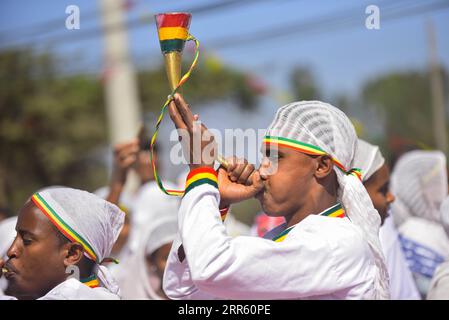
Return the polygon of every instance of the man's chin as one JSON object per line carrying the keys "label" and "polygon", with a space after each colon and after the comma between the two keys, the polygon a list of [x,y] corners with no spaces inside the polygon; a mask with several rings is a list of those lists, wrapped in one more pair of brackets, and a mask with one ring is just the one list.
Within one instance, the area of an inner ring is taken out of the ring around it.
{"label": "man's chin", "polygon": [[16,276],[8,281],[8,285],[5,291],[6,295],[15,297],[20,300],[32,300],[38,298],[28,292],[28,291],[21,287]]}
{"label": "man's chin", "polygon": [[257,195],[256,194],[256,198],[259,202],[262,208],[262,210],[265,214],[269,216],[274,217],[279,215],[278,211],[276,210],[270,202],[268,198],[268,194],[266,192],[262,192]]}

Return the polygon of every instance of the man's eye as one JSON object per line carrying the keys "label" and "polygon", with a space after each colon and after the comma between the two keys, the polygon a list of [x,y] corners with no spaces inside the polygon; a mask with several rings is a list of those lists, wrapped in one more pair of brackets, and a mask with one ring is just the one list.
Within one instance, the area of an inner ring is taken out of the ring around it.
{"label": "man's eye", "polygon": [[384,187],[379,190],[382,195],[386,196],[388,192],[388,187]]}
{"label": "man's eye", "polygon": [[28,239],[23,239],[23,244],[26,246],[31,244],[32,242],[32,240]]}

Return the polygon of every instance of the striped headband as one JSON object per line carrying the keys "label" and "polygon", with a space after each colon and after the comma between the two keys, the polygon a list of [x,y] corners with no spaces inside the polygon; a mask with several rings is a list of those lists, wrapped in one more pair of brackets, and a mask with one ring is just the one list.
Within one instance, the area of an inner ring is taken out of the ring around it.
{"label": "striped headband", "polygon": [[313,155],[327,155],[331,158],[334,163],[341,171],[347,175],[353,175],[357,177],[362,182],[361,175],[361,170],[358,168],[353,168],[348,170],[336,159],[320,148],[316,146],[305,143],[291,139],[286,138],[282,137],[268,136],[263,137],[263,144],[268,145],[278,145],[301,152],[306,154]]}
{"label": "striped headband", "polygon": [[93,260],[94,262],[99,263],[97,255],[87,240],[86,240],[68,225],[57,213],[39,193],[35,193],[31,198],[34,203],[53,224],[61,233],[71,241],[81,244],[84,249],[85,253],[89,259]]}

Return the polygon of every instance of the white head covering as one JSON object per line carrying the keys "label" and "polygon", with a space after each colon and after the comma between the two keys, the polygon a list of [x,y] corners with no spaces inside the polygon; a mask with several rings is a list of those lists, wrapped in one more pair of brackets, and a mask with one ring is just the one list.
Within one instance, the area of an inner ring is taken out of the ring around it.
{"label": "white head covering", "polygon": [[115,281],[110,275],[106,267],[99,265],[103,260],[108,257],[117,238],[123,226],[124,220],[124,213],[116,206],[102,199],[95,195],[85,191],[62,187],[41,190],[33,195],[32,200],[58,229],[62,233],[72,241],[82,244],[85,251],[86,256],[97,263],[97,276],[105,288],[115,294],[119,294],[119,289]]}
{"label": "white head covering", "polygon": [[15,216],[6,219],[0,222],[0,259],[6,256],[6,254],[9,248],[13,242],[16,235],[16,231],[15,229],[17,221],[17,216]]}
{"label": "white head covering", "polygon": [[446,196],[446,197],[442,203],[441,206],[440,210],[441,218],[441,222],[446,232],[448,237],[449,237],[449,196]]}
{"label": "white head covering", "polygon": [[[124,211],[128,211],[124,213],[127,213],[132,212],[134,201],[134,196],[128,192],[124,191],[123,191],[120,196],[119,203],[119,208],[120,208]],[[94,191],[93,193],[103,199],[106,199],[109,194],[110,189],[109,186],[104,186]]]}
{"label": "white head covering", "polygon": [[162,246],[169,243],[173,242],[178,232],[177,215],[179,203],[177,199],[160,193],[156,184],[152,182],[144,186],[139,193],[138,200],[135,207],[139,220],[134,223],[138,226],[131,231],[134,232],[133,243],[135,248],[131,257],[121,265],[117,273],[117,280],[120,285],[122,295],[124,299],[147,299],[156,300],[163,299],[156,293],[161,284],[159,279],[155,271],[147,267],[146,258]]}
{"label": "white head covering", "polygon": [[385,160],[380,151],[379,147],[371,144],[361,139],[358,139],[358,146],[357,151],[355,155],[353,163],[353,167],[361,169],[363,182],[367,181],[372,175],[382,167],[385,162]]}
{"label": "white head covering", "polygon": [[391,188],[396,198],[393,204],[393,216],[397,225],[402,224],[408,217],[413,216],[430,220],[436,222],[440,223],[440,207],[443,200],[448,195],[448,188],[446,166],[446,157],[441,151],[432,151],[414,150],[406,153],[399,158],[392,172],[391,179]]}
{"label": "white head covering", "polygon": [[[318,101],[303,101],[289,104],[280,108],[276,114],[274,119],[267,131],[267,136],[286,138],[304,144],[304,149],[308,146],[317,147],[334,159],[336,173],[339,185],[339,200],[345,208],[346,213],[353,223],[361,229],[372,252],[378,271],[375,281],[377,299],[389,299],[388,274],[378,236],[380,224],[380,216],[374,207],[368,194],[358,177],[352,174],[347,174],[352,165],[358,142],[354,128],[347,116],[340,110],[329,104]],[[345,168],[337,169],[338,163]]]}
{"label": "white head covering", "polygon": [[128,300],[133,299],[142,299],[159,300],[164,298],[158,295],[157,291],[161,286],[161,280],[156,273],[156,271],[147,265],[147,257],[149,256],[162,246],[173,242],[176,236],[178,227],[176,217],[162,216],[148,226],[138,249],[130,258],[120,265],[120,269],[117,273],[117,280],[120,286],[123,299]]}

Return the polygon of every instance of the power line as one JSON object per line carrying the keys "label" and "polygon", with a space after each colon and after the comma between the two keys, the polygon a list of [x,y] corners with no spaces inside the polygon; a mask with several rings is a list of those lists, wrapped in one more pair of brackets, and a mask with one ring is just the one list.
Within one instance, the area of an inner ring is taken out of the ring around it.
{"label": "power line", "polygon": [[[277,40],[283,37],[294,35],[299,35],[304,36],[321,33],[331,33],[345,28],[364,25],[365,14],[361,7],[356,9],[351,10],[349,15],[347,10],[338,11],[331,14],[298,23],[294,23],[275,28],[269,28],[241,36],[231,36],[224,39],[207,41],[207,39],[201,41],[206,48],[215,49],[242,49],[246,46],[259,42]],[[406,0],[400,5],[396,4],[383,7],[381,13],[381,22],[404,19],[416,15],[443,9],[449,7],[449,1],[441,1],[426,5],[416,5],[422,3],[419,1],[412,2]],[[144,54],[147,58],[149,56],[156,57],[161,54],[154,49]],[[389,1],[384,1],[387,5]]]}
{"label": "power line", "polygon": [[[351,14],[348,15],[348,10],[343,10],[317,18],[312,19],[275,28],[269,28],[241,36],[231,36],[227,38],[218,40],[202,40],[202,44],[211,49],[230,49],[235,48],[242,49],[246,46],[259,42],[278,40],[285,36],[298,35],[304,36],[321,33],[330,33],[335,31],[364,23],[365,13],[360,8],[349,11]],[[445,9],[449,6],[449,1],[440,1],[425,5],[415,5],[420,1],[415,1],[412,6],[410,1],[405,1],[405,3],[398,5],[397,1],[394,5],[390,5],[381,9],[381,22],[397,20],[433,11]],[[156,57],[161,54],[153,49],[144,55]],[[384,3],[389,4],[387,0]]]}
{"label": "power line", "polygon": [[[15,36],[13,41],[8,43],[3,43],[0,50],[12,49],[16,48],[33,46],[37,44],[42,45],[52,45],[60,43],[66,43],[69,41],[82,41],[101,36],[103,32],[116,32],[120,27],[116,25],[107,25],[103,27],[95,27],[84,30],[79,30],[79,32],[73,33],[68,38],[67,33],[45,38],[46,39],[39,40],[35,39],[34,41],[22,43],[24,39],[18,39]],[[189,12],[197,16],[202,14],[224,9],[231,9],[257,2],[259,3],[273,0],[227,0],[225,1],[217,1],[214,3],[203,4],[193,7],[180,9],[176,9],[176,11]],[[134,19],[127,23],[127,29],[132,29],[140,27],[144,27],[154,22],[154,14],[147,14],[140,18]],[[58,28],[59,31],[64,29]],[[42,32],[37,35],[41,36]],[[12,33],[15,31],[10,31],[8,32]],[[52,24],[56,22],[51,22]]]}
{"label": "power line", "polygon": [[[208,41],[203,39],[202,43],[207,43],[208,47],[219,49],[231,48],[268,40],[273,40],[295,34],[302,34],[322,32],[332,32],[339,28],[349,27],[363,22],[360,13],[360,9],[353,11],[354,16],[348,15],[347,11],[341,11],[335,14],[325,16],[318,19],[313,19],[298,23],[294,23],[275,28],[269,28],[240,36],[230,36],[224,39]],[[424,5],[407,9],[411,3],[407,1],[402,7],[383,8],[381,12],[381,23],[385,21],[394,20],[400,18],[404,18],[428,12],[444,9],[449,7],[449,1],[442,1],[428,5]],[[363,19],[366,16],[362,15]]]}

